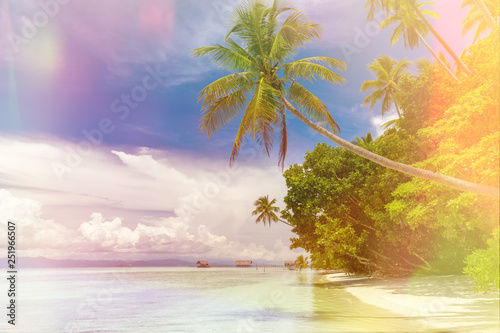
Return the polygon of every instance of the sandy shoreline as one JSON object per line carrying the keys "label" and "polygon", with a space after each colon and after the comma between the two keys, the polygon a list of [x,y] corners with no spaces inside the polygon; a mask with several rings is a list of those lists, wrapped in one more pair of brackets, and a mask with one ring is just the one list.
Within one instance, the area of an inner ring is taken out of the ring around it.
{"label": "sandy shoreline", "polygon": [[[344,273],[326,274],[327,281],[343,286],[346,291],[364,303],[375,306],[405,317],[414,318],[429,328],[444,329],[457,329],[467,325],[468,319],[474,317],[476,325],[478,320],[489,323],[498,330],[500,325],[498,321],[499,315],[498,305],[499,299],[498,294],[490,293],[486,295],[479,294],[451,292],[452,297],[443,295],[443,290],[429,291],[430,284],[426,286],[426,292],[418,293],[417,288],[423,289],[421,285],[412,286],[412,278],[390,279],[381,279],[359,276],[350,276]],[[450,327],[450,319],[455,323],[454,327]]]}

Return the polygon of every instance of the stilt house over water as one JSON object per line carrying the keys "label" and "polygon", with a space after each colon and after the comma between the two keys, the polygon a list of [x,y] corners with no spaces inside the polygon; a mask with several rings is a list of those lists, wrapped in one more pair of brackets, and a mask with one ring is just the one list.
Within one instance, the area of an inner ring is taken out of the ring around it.
{"label": "stilt house over water", "polygon": [[236,267],[251,267],[252,263],[252,260],[236,260]]}
{"label": "stilt house over water", "polygon": [[204,260],[199,260],[197,263],[197,267],[200,268],[206,268],[210,267],[209,262]]}

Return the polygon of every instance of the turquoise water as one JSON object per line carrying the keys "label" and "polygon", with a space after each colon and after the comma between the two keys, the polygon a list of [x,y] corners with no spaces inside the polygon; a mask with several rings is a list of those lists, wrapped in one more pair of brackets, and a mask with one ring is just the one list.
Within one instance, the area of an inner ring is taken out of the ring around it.
{"label": "turquoise water", "polygon": [[0,322],[0,331],[49,333],[56,332],[86,333],[95,332],[314,332],[491,332],[498,331],[498,295],[494,293],[472,295],[472,284],[463,277],[426,277],[385,281],[344,278],[308,271],[301,273],[275,268],[260,269],[250,268],[115,268],[101,269],[24,270],[19,273],[18,287],[19,292],[17,325],[14,329],[4,322]]}

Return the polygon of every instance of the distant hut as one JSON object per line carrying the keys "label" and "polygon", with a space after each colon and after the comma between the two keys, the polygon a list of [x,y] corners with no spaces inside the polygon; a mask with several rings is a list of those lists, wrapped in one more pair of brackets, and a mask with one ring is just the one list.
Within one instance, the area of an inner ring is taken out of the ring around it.
{"label": "distant hut", "polygon": [[236,260],[236,267],[251,267],[252,263],[252,260]]}
{"label": "distant hut", "polygon": [[200,268],[206,268],[210,267],[209,262],[204,260],[199,260],[197,263],[197,267]]}
{"label": "distant hut", "polygon": [[288,268],[290,270],[296,270],[296,265],[295,261],[285,261],[284,264],[285,268]]}

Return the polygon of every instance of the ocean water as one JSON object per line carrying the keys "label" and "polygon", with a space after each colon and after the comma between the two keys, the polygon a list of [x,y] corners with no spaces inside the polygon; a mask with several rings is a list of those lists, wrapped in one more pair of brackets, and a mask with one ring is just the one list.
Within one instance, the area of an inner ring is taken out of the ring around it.
{"label": "ocean water", "polygon": [[463,276],[432,277],[386,280],[359,279],[339,274],[328,275],[308,270],[300,273],[279,268],[237,268],[124,268],[102,269],[70,269],[22,270],[18,275],[17,326],[8,325],[5,315],[0,323],[0,331],[48,333],[59,332],[71,333],[110,332],[321,332],[495,332],[499,330],[498,293],[472,294],[472,283]]}

